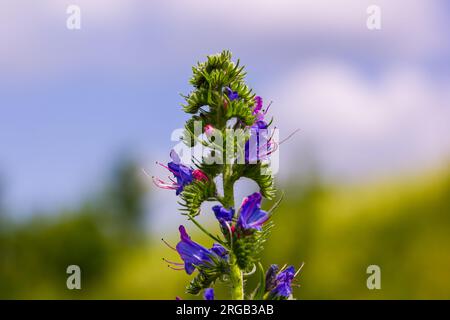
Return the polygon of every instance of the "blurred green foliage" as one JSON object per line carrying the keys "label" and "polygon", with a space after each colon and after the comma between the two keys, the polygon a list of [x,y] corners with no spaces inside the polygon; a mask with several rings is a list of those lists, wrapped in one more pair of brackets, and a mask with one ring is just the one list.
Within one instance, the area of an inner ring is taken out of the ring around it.
{"label": "blurred green foliage", "polygon": [[[363,185],[324,185],[318,178],[302,178],[302,182],[285,186],[285,199],[274,215],[276,225],[264,252],[263,261],[266,266],[272,263],[306,264],[296,282],[301,286],[295,289],[295,296],[301,299],[409,299],[450,298],[450,170],[445,168],[431,173]],[[73,299],[172,299],[176,296],[193,298],[182,293],[189,278],[185,273],[170,270],[160,258],[177,259],[177,255],[160,242],[155,242],[143,227],[145,215],[144,202],[148,196],[141,184],[134,164],[126,160],[121,162],[114,171],[113,178],[103,191],[77,208],[56,214],[37,215],[27,221],[12,221],[0,206],[0,251],[0,298],[15,299],[46,299],[50,298]],[[66,285],[66,267],[72,264],[80,265],[82,272],[82,290],[67,290]],[[366,286],[366,267],[372,264],[381,266],[381,290],[368,290]],[[190,225],[193,238],[206,244],[211,242]],[[257,276],[248,277],[247,285],[254,285]],[[218,298],[226,298],[225,292],[219,285]],[[171,242],[175,244],[177,233],[171,231]]]}

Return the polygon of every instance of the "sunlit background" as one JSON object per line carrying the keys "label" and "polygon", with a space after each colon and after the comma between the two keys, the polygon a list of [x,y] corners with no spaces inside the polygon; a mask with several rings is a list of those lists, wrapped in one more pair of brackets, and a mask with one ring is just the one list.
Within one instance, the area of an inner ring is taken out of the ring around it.
{"label": "sunlit background", "polygon": [[[450,37],[450,6],[448,1],[360,1],[293,1],[214,1],[60,0],[0,0],[0,298],[151,299],[198,298],[184,294],[184,286],[191,278],[184,273],[168,269],[162,258],[177,259],[176,254],[161,243],[162,237],[176,244],[178,225],[183,222],[196,240],[211,244],[178,214],[174,192],[154,188],[141,169],[157,175],[163,172],[154,161],[167,161],[170,149],[176,144],[170,134],[189,118],[180,109],[181,93],[188,93],[191,66],[208,55],[228,49],[246,66],[248,84],[268,102],[273,101],[271,111],[282,138],[299,128],[300,132],[281,146],[277,186],[286,195],[274,218],[276,226],[264,253],[263,264],[305,264],[294,293],[298,299],[407,299],[450,298]],[[82,271],[82,291],[66,289],[67,265],[78,264]],[[382,290],[366,289],[366,267],[372,264],[381,266]],[[81,30],[66,29],[67,8],[71,3],[81,7]],[[381,8],[381,30],[368,30],[366,8],[373,3]],[[257,187],[248,181],[239,181],[236,187],[237,201]],[[199,220],[216,228],[211,212],[206,207]],[[226,299],[226,290],[219,285],[218,296]],[[256,279],[248,278],[249,288]]]}

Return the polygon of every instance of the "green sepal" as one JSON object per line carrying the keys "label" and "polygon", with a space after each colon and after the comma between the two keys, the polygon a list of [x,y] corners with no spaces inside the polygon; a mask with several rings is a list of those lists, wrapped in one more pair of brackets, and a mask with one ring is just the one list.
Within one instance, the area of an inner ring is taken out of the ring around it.
{"label": "green sepal", "polygon": [[216,185],[212,179],[208,178],[208,181],[202,181],[196,180],[188,185],[186,185],[180,195],[181,200],[178,203],[182,206],[181,210],[183,214],[193,216],[197,216],[200,212],[200,208],[203,202],[210,200],[215,200],[216,194]]}
{"label": "green sepal", "polygon": [[254,180],[258,185],[260,189],[262,196],[269,200],[273,199],[276,193],[274,182],[274,178],[271,172],[268,164],[259,162],[255,164],[237,165],[234,166],[234,170],[233,177],[237,180],[241,177],[245,177]]}
{"label": "green sepal", "polygon": [[211,255],[212,262],[206,266],[197,266],[198,273],[191,281],[186,288],[187,293],[196,295],[202,290],[207,288],[211,286],[216,280],[225,274],[229,274],[229,267],[226,260],[212,256]]}
{"label": "green sepal", "polygon": [[233,245],[233,251],[236,256],[237,262],[240,269],[247,272],[251,270],[255,264],[259,261],[261,252],[273,226],[273,224],[271,221],[262,226],[262,231],[254,230],[242,230],[236,229],[236,233],[234,234]]}

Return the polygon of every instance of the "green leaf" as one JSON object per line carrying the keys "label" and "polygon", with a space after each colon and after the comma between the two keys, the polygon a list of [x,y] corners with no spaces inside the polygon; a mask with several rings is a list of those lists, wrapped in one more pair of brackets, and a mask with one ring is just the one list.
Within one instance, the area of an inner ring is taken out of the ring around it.
{"label": "green leaf", "polygon": [[259,280],[259,282],[255,290],[252,295],[252,300],[263,300],[264,294],[266,290],[265,289],[265,272],[263,267],[261,263],[259,261],[257,265],[258,266]]}

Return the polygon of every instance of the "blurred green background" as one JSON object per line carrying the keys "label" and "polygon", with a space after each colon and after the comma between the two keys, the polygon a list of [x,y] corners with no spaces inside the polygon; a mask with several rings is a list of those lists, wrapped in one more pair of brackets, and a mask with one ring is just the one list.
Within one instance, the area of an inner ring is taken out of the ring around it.
{"label": "blurred green background", "polygon": [[[265,266],[271,263],[300,265],[304,261],[305,266],[297,281],[301,286],[294,291],[298,299],[439,299],[450,298],[450,171],[448,166],[430,172],[394,178],[388,181],[364,184],[325,185],[316,174],[304,175],[282,186],[286,195],[274,218],[276,225],[264,252],[263,261]],[[0,218],[0,298],[7,299],[174,299],[176,295],[185,298],[202,298],[183,295],[185,285],[190,278],[183,272],[173,271],[167,267],[162,258],[177,259],[177,255],[143,227],[145,201],[149,195],[139,176],[139,171],[133,161],[125,160],[116,165],[108,184],[91,197],[69,211],[48,214],[44,212],[20,220],[12,219],[6,208],[2,206]],[[82,272],[82,290],[68,290],[66,286],[66,267],[72,264],[80,265]],[[381,290],[368,290],[366,286],[366,267],[372,264],[381,266]],[[187,224],[193,238],[205,244],[211,243],[191,225]],[[218,284],[218,298],[226,298],[226,288]],[[177,241],[176,231],[168,233],[167,240],[173,244]],[[248,278],[248,287],[253,286],[256,276]]]}

